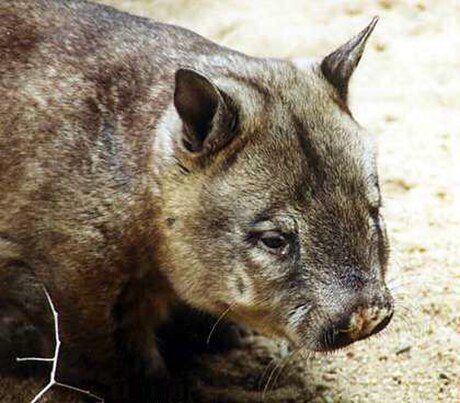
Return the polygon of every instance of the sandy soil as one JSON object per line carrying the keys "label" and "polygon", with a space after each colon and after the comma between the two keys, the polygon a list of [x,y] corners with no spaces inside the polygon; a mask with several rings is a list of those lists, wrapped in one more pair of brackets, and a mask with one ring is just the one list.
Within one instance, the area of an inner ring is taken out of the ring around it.
{"label": "sandy soil", "polygon": [[[351,86],[352,109],[358,120],[376,136],[380,149],[380,169],[387,221],[393,245],[393,260],[389,275],[391,285],[399,301],[396,318],[382,336],[355,345],[334,355],[324,356],[299,355],[288,361],[286,346],[261,337],[253,337],[244,348],[223,356],[205,357],[186,378],[197,401],[253,402],[264,400],[270,402],[460,402],[460,163],[456,156],[460,151],[460,3],[454,0],[434,1],[410,1],[384,0],[378,1],[248,0],[157,0],[103,0],[127,11],[188,27],[217,42],[254,55],[284,57],[303,57],[324,55],[360,29],[375,15],[382,17]],[[263,390],[276,363],[285,367],[279,376],[277,368],[263,397]]]}

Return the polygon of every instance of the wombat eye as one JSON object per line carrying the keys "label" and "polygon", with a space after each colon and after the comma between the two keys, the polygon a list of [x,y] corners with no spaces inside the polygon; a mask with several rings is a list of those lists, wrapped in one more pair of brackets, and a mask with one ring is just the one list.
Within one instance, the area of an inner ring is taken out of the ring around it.
{"label": "wombat eye", "polygon": [[288,240],[280,233],[273,231],[268,231],[263,233],[260,238],[260,242],[264,248],[269,250],[270,252],[278,254],[283,254],[287,251],[287,247],[289,246]]}

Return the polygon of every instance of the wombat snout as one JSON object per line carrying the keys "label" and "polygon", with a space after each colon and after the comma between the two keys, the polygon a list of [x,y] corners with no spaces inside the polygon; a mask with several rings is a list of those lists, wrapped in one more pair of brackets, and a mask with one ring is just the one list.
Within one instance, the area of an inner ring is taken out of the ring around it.
{"label": "wombat snout", "polygon": [[393,316],[394,312],[392,301],[388,300],[383,305],[359,306],[350,313],[344,315],[334,322],[327,325],[324,330],[321,339],[321,350],[328,351],[338,349],[346,346],[354,342],[371,336],[383,330],[390,322]]}

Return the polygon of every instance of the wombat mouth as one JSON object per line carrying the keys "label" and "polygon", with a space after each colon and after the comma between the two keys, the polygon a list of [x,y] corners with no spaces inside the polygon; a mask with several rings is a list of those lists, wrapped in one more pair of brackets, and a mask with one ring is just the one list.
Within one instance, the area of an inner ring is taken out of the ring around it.
{"label": "wombat mouth", "polygon": [[357,341],[360,341],[368,338],[380,332],[388,326],[395,312],[392,312],[387,316],[378,324],[375,327],[370,333],[364,333],[358,336],[355,336],[350,332],[337,326],[332,325],[324,329],[320,338],[319,348],[315,349],[319,352],[332,352],[346,347]]}

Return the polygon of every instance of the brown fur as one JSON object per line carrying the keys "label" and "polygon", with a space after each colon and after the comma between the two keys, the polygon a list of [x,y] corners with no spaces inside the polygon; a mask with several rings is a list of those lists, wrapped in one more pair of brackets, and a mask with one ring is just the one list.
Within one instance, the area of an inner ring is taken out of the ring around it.
{"label": "brown fur", "polygon": [[[315,60],[302,69],[287,61],[251,58],[216,45],[187,30],[123,14],[106,7],[80,1],[39,0],[34,2],[1,0],[0,5],[0,213],[0,304],[7,313],[13,304],[21,312],[12,314],[24,325],[44,330],[52,322],[43,299],[33,292],[41,310],[24,297],[43,284],[48,289],[59,312],[63,337],[62,368],[63,378],[83,367],[92,371],[78,372],[82,383],[108,385],[121,373],[121,350],[142,358],[152,374],[162,370],[163,364],[156,345],[155,332],[168,316],[170,308],[180,302],[216,315],[230,307],[229,317],[246,322],[266,333],[282,336],[317,350],[340,347],[335,335],[343,318],[353,317],[359,307],[378,306],[378,313],[391,308],[392,303],[383,281],[387,258],[387,241],[378,209],[380,201],[374,155],[368,136],[354,120],[346,106],[346,83],[353,70],[337,70],[337,82],[324,77],[336,71]],[[273,232],[289,236],[289,255],[277,256],[264,246],[261,238]],[[346,48],[345,56],[361,51],[366,38]],[[43,330],[43,350],[50,349],[52,334]],[[10,281],[7,270],[25,281]]]}

